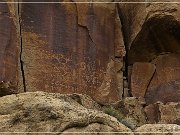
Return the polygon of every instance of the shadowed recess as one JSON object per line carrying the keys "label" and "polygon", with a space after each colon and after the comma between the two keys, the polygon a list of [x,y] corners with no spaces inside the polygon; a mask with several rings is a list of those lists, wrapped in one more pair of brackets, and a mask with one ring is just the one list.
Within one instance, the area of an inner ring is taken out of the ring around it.
{"label": "shadowed recess", "polygon": [[159,55],[166,53],[180,53],[180,24],[176,19],[175,21],[174,17],[169,15],[170,16],[165,16],[161,17],[157,16],[150,19],[146,22],[144,24],[142,27],[141,31],[140,31],[135,39],[132,44],[129,51],[128,56],[128,65],[132,65],[135,62],[149,62],[155,58]]}

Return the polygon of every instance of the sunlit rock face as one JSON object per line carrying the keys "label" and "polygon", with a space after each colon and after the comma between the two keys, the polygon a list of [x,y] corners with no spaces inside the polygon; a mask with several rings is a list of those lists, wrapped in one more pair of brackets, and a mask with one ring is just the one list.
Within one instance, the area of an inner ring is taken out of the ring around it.
{"label": "sunlit rock face", "polygon": [[45,3],[34,4],[32,3],[11,4],[1,3],[0,16],[1,20],[0,35],[1,46],[0,55],[0,74],[1,88],[1,96],[19,92],[30,91],[32,92],[41,90],[46,92],[69,93],[80,93],[89,95],[96,101],[104,105],[114,103],[122,99],[122,97],[131,96],[137,97],[145,100],[147,105],[160,101],[164,103],[179,101],[180,88],[179,79],[180,81],[179,72],[180,42],[179,5],[176,3],[169,4],[165,3],[156,4],[150,3],[137,3],[133,4],[127,3],[82,3]]}
{"label": "sunlit rock face", "polygon": [[[1,71],[0,81],[3,81],[3,85],[10,85],[14,88],[18,87],[20,89],[16,92],[36,91],[41,90],[49,92],[70,93],[83,93],[87,94],[100,103],[105,104],[116,102],[122,98],[123,90],[123,73],[121,70],[123,66],[123,56],[125,55],[125,51],[122,32],[121,29],[121,24],[116,4],[79,4],[73,3],[69,4],[57,3],[52,4],[16,3],[0,4],[2,10],[0,15],[1,19],[1,49]],[[10,91],[3,95],[11,94]]]}
{"label": "sunlit rock face", "polygon": [[121,23],[118,14],[116,4],[77,4],[73,3],[69,4],[21,4],[21,11],[20,9],[21,17],[22,39],[22,60],[24,64],[25,83],[27,91],[37,91],[41,89],[48,92],[73,93],[86,93],[102,104],[115,102],[121,99],[123,87],[122,84],[122,72],[120,71],[122,67],[122,58],[124,54],[124,50],[121,29]]}
{"label": "sunlit rock face", "polygon": [[[24,134],[30,134],[26,132],[40,132],[44,134],[51,132],[56,132],[56,134],[70,134],[67,132],[72,132],[72,134],[77,134],[77,132],[82,132],[83,135],[85,131],[86,132],[128,132],[128,135],[133,135],[132,131],[127,127],[119,122],[113,117],[106,114],[101,111],[97,111],[94,107],[92,109],[90,102],[94,101],[90,97],[86,96],[76,95],[76,96],[69,94],[70,95],[65,95],[58,93],[34,92],[25,92],[27,93],[22,93],[15,95],[11,95],[5,96],[0,98],[0,132],[24,132]],[[76,102],[79,96],[80,102]]]}

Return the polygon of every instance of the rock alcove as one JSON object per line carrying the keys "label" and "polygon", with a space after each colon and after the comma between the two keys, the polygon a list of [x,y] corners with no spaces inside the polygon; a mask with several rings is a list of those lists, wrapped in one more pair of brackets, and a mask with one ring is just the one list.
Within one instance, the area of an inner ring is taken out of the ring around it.
{"label": "rock alcove", "polygon": [[128,51],[128,66],[129,72],[128,70],[129,76],[129,86],[131,90],[132,95],[138,97],[145,97],[147,104],[149,104],[157,101],[168,102],[175,102],[179,101],[178,97],[180,96],[180,91],[179,93],[180,88],[179,83],[180,85],[180,36],[179,38],[180,32],[180,23],[176,20],[175,20],[173,16],[167,15],[169,16],[158,16],[152,17],[152,18],[145,22],[141,30],[136,37]]}

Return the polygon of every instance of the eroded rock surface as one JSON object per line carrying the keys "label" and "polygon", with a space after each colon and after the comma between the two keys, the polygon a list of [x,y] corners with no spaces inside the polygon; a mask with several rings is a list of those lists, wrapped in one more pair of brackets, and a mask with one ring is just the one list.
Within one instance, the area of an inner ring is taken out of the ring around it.
{"label": "eroded rock surface", "polygon": [[[103,132],[103,131],[112,132],[128,132],[132,134],[130,129],[125,126],[112,117],[99,111],[86,108],[80,104],[70,96],[66,95],[41,92],[28,92],[25,93],[14,95],[5,96],[0,98],[0,132],[57,132],[76,131],[80,131],[80,129],[84,129],[86,131],[95,131],[95,130]],[[96,129],[91,129],[92,126],[93,128],[96,124]]]}
{"label": "eroded rock surface", "polygon": [[138,62],[133,64],[131,79],[131,92],[134,97],[142,97],[144,98],[146,91],[149,85],[154,74],[156,68],[154,64],[148,63],[142,63]]}
{"label": "eroded rock surface", "polygon": [[[17,131],[16,128],[25,131],[48,131],[77,132],[82,131],[86,132],[91,131],[95,132],[106,131],[110,132],[123,131],[131,131],[111,117],[97,110],[102,110],[101,106],[95,102],[96,101],[102,105],[111,105],[119,100],[118,109],[126,116],[120,121],[132,129],[134,129],[146,123],[170,123],[179,124],[180,78],[180,42],[179,3],[174,3],[170,4],[164,3],[159,4],[147,3],[140,3],[130,4],[125,3],[113,4],[97,3],[85,4],[75,3],[67,4],[63,3],[39,4],[34,4],[30,3],[22,4],[1,3],[0,8],[0,96],[3,96],[19,92],[29,91],[29,92],[41,90],[48,92],[53,92],[67,94],[71,95],[50,94],[39,92],[7,96],[0,99],[0,130],[5,131]],[[155,131],[158,127],[163,129],[164,125],[151,125],[147,129],[145,125],[137,130]],[[91,96],[95,101],[81,94],[85,94]],[[123,98],[130,94],[135,97]],[[82,93],[80,94],[69,94],[71,93]],[[17,91],[17,84],[19,88]],[[165,125],[167,127],[172,125]]]}
{"label": "eroded rock surface", "polygon": [[[0,96],[2,96],[7,94],[11,94],[14,92],[12,91],[17,92],[18,78],[18,68],[19,56],[18,58],[19,53],[18,42],[17,33],[17,29],[14,23],[10,12],[7,4],[5,3],[1,3],[0,6],[0,80],[1,84],[0,89]],[[11,84],[11,90],[7,88],[6,90],[5,85],[7,84]]]}
{"label": "eroded rock surface", "polygon": [[137,71],[132,73],[127,69],[128,74],[129,74],[128,78],[132,78],[132,80],[128,79],[131,89],[133,96],[145,96],[146,102],[148,104],[154,103],[158,101],[161,101],[165,103],[170,102],[179,102],[180,97],[179,92],[179,62],[180,42],[179,38],[180,32],[180,18],[179,14],[180,10],[178,3],[163,3],[163,0],[161,0],[162,3],[158,4],[152,3],[136,3],[132,4],[126,3],[119,3],[119,10],[120,18],[122,23],[125,39],[127,55],[128,60],[127,64],[130,68],[138,62],[145,63],[154,64],[156,70],[153,76],[148,74],[145,70],[149,68],[139,68],[139,72],[141,70],[143,71],[139,73]]}
{"label": "eroded rock surface", "polygon": [[180,55],[178,54],[164,54],[166,55],[161,55],[154,60],[153,62],[156,66],[156,71],[150,84],[145,97],[148,104],[150,103],[154,103],[157,101],[161,101],[165,103],[170,102],[177,102],[180,100],[179,96],[180,98]]}
{"label": "eroded rock surface", "polygon": [[119,112],[122,116],[119,121],[120,121],[127,126],[132,129],[135,129],[140,126],[147,123],[146,116],[144,111],[143,106],[145,103],[144,103],[139,99],[135,97],[127,97],[113,105],[115,109],[119,111]]}
{"label": "eroded rock surface", "polygon": [[[175,124],[147,124],[145,125],[144,125],[136,129],[135,134],[136,135],[142,135],[146,134],[151,135],[155,135],[159,134],[164,135],[170,135],[168,134],[177,135],[180,131],[180,126]],[[141,132],[142,132],[144,133],[139,133]],[[138,133],[136,133],[137,131]]]}
{"label": "eroded rock surface", "polygon": [[148,122],[153,124],[154,123],[158,123],[159,119],[160,119],[160,115],[159,108],[158,104],[154,103],[155,104],[151,104],[145,107],[144,109]]}
{"label": "eroded rock surface", "polygon": [[151,104],[145,107],[144,110],[146,114],[148,122],[151,123],[155,123],[172,124],[176,124],[180,125],[180,111],[179,102],[169,102],[165,104],[164,104],[161,102],[156,102],[158,103]]}
{"label": "eroded rock surface", "polygon": [[[63,3],[55,4],[35,4],[28,3],[24,4],[20,4],[21,10],[20,8],[22,35],[22,60],[24,63],[24,71],[27,91],[35,91],[42,89],[47,92],[72,93],[82,93],[90,95],[94,99],[103,104],[107,104],[115,102],[121,99],[122,95],[119,93],[123,90],[121,66],[115,67],[119,62],[121,64],[122,57],[125,55],[124,43],[122,38],[121,25],[116,5],[114,4],[78,4],[74,3],[68,4]],[[115,57],[119,58],[116,63]]]}
{"label": "eroded rock surface", "polygon": [[165,104],[160,104],[159,107],[159,111],[161,116],[160,123],[167,123],[165,124],[169,123],[176,124],[180,125],[180,103],[168,102],[170,103],[168,103],[164,105]]}

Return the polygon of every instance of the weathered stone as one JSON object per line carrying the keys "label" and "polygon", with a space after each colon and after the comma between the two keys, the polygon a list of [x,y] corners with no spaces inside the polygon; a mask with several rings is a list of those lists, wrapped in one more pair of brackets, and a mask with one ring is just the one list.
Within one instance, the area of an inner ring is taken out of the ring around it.
{"label": "weathered stone", "polygon": [[154,77],[158,78],[157,79],[157,83],[156,83],[152,81],[151,85],[150,83],[150,88],[153,87],[157,87],[157,85],[163,84],[167,83],[171,81],[180,79],[180,54],[177,54],[169,53],[167,54],[159,55],[157,58],[152,61],[156,66],[156,73],[157,73]]}
{"label": "weathered stone", "polygon": [[148,122],[152,124],[157,123],[159,122],[160,116],[159,108],[158,104],[151,104],[147,106],[144,108],[144,111],[146,115]]}
{"label": "weathered stone", "polygon": [[156,66],[156,71],[149,86],[145,96],[146,100],[146,101],[148,104],[158,102],[156,101],[160,101],[164,103],[169,102],[176,102],[180,101],[180,61],[180,55],[178,54],[167,54],[165,55],[161,55],[154,60],[153,62]]}
{"label": "weathered stone", "polygon": [[136,122],[137,120],[137,127],[142,125],[146,123],[147,122],[146,119],[145,114],[143,109],[143,105],[139,101],[137,98],[133,97],[127,97],[122,101],[124,102],[124,106],[125,110],[128,110],[128,114],[127,112],[126,117],[130,117],[134,119]]}
{"label": "weathered stone", "polygon": [[159,86],[156,88],[152,89],[148,89],[148,90],[145,97],[146,101],[147,104],[154,103],[158,101],[162,101],[163,103],[172,102],[179,102],[180,98],[179,100],[180,95],[179,97],[180,93],[179,90],[180,90],[180,86],[179,84],[180,80],[175,80],[177,81],[172,81],[166,84],[163,84]]}
{"label": "weathered stone", "polygon": [[154,65],[150,63],[142,63],[136,62],[138,63],[134,63],[133,66],[131,77],[131,92],[134,97],[144,97],[147,89],[152,78],[155,71],[155,65]]}
{"label": "weathered stone", "polygon": [[[118,70],[122,68],[122,61],[119,61],[119,59],[112,60],[112,58],[109,64],[108,62],[107,71],[106,69],[106,74],[104,75],[104,79],[101,85],[97,90],[94,96],[93,96],[95,100],[99,103],[105,105],[109,105],[107,104],[113,103],[122,99],[123,93],[123,72],[122,72]],[[112,93],[111,89],[114,88],[113,92]]]}
{"label": "weathered stone", "polygon": [[158,103],[151,104],[145,107],[144,110],[145,112],[149,123],[153,124],[155,123],[172,124],[178,124],[179,126],[180,122],[179,124],[180,112],[179,103],[171,102],[167,102],[169,103],[164,104],[161,102],[156,102]]}
{"label": "weathered stone", "polygon": [[[180,52],[179,39],[178,35],[180,34],[179,23],[179,17],[180,19],[179,11],[180,11],[178,3],[164,3],[162,2],[166,0],[160,0],[161,3],[149,3],[148,4],[146,0],[139,0],[142,2],[144,1],[145,3],[119,3],[119,12],[122,24],[123,24],[123,29],[125,37],[125,41],[127,46],[128,52],[129,65],[131,65],[135,62],[148,62],[158,55],[159,53],[166,52]],[[132,0],[120,0],[126,2]]]}
{"label": "weathered stone", "polygon": [[[1,81],[0,96],[2,96],[8,94],[12,94],[13,92],[11,91],[17,92],[18,78],[18,63],[19,59],[18,57],[19,53],[18,46],[18,42],[17,31],[16,26],[13,20],[9,9],[7,4],[5,3],[0,3],[0,83]],[[11,90],[4,87],[5,84],[11,84]]]}
{"label": "weathered stone", "polygon": [[159,104],[159,111],[161,116],[160,123],[171,124],[176,124],[180,125],[180,103],[176,103],[170,102],[164,105],[165,104]]}
{"label": "weathered stone", "polygon": [[13,83],[7,82],[2,82],[4,81],[0,82],[0,97],[3,96],[13,94],[17,94],[18,92],[16,87],[18,87],[11,84]]}
{"label": "weathered stone", "polygon": [[[84,93],[91,96],[96,100],[103,104],[115,102],[121,99],[121,93],[123,89],[121,77],[122,78],[121,68],[111,67],[109,68],[108,63],[113,66],[116,66],[116,62],[111,64],[115,56],[118,56],[120,62],[125,54],[124,45],[122,38],[120,26],[120,21],[115,4],[79,4],[75,3],[69,4],[62,3],[58,4],[33,4],[27,3],[25,4],[21,4],[21,11],[22,39],[23,43],[22,52],[22,59],[24,62],[24,68],[26,87],[27,91],[35,91],[42,89],[49,92],[72,93]],[[100,95],[103,97],[95,96],[99,93],[103,93],[106,95]]]}
{"label": "weathered stone", "polygon": [[156,16],[152,18],[145,22],[142,28],[142,29],[136,38],[133,42],[129,51],[129,64],[133,64],[135,62],[148,62],[152,60],[157,57],[157,56],[167,52],[178,53],[180,52],[179,42],[179,38],[180,37],[176,36],[180,34],[180,25],[178,21],[172,16],[167,16]]}
{"label": "weathered stone", "polygon": [[[180,130],[180,126],[175,124],[146,124],[136,129],[134,133],[136,134],[134,135],[145,135],[143,134],[154,135],[160,134],[163,135],[167,135],[172,134],[170,135],[175,135],[179,134]],[[137,132],[139,133],[136,133]]]}
{"label": "weathered stone", "polygon": [[130,93],[129,95],[130,91],[128,88],[124,88],[123,96],[126,97],[130,97]]}
{"label": "weathered stone", "polygon": [[125,97],[124,99],[120,101],[113,105],[115,109],[120,111],[124,116],[124,118],[122,120],[123,124],[125,124],[130,128],[134,129],[142,125],[147,123],[145,113],[143,109],[143,103],[142,105],[140,100],[139,102],[139,99],[135,97]]}
{"label": "weathered stone", "polygon": [[101,106],[96,102],[95,101],[91,99],[92,98],[87,95],[82,94],[78,94],[74,93],[75,94],[67,94],[68,96],[72,98],[72,99],[76,101],[80,104],[86,108],[91,109],[98,110],[102,110]]}
{"label": "weathered stone", "polygon": [[98,123],[92,123],[85,127],[73,128],[68,129],[63,132],[62,135],[78,135],[76,134],[81,135],[85,135],[83,134],[90,135],[104,135],[104,134],[109,132],[109,134],[115,135],[119,134],[120,135],[123,133],[115,133],[115,130],[112,128],[106,125],[105,125]]}
{"label": "weathered stone", "polygon": [[[113,132],[111,131],[118,132],[129,132],[129,134],[133,134],[130,129],[125,126],[112,117],[99,111],[86,108],[80,104],[70,96],[57,93],[33,92],[20,93],[22,94],[5,96],[0,98],[0,132],[63,132],[70,131],[80,131],[79,127],[80,128],[85,127],[81,130],[85,129],[87,131],[96,131],[90,128],[94,126],[92,125],[97,125],[97,129],[102,132],[104,131]],[[103,127],[102,129],[99,127]]]}

